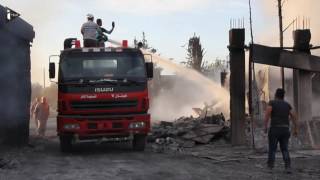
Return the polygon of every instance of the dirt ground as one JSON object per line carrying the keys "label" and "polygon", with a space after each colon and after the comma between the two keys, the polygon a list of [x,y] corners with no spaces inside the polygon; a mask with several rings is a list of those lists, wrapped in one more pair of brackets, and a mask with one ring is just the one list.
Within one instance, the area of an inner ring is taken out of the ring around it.
{"label": "dirt ground", "polygon": [[292,180],[311,179],[320,179],[320,151],[297,151],[291,153],[293,164],[293,174],[286,174],[283,170],[283,165],[280,154],[278,154],[277,165],[273,172],[266,171],[266,154],[254,152],[248,148],[244,147],[233,148],[228,145],[210,145],[200,146],[180,152],[175,152],[157,153],[153,152],[152,145],[149,145],[145,152],[135,152],[131,151],[130,146],[121,144],[78,144],[74,153],[66,154],[60,153],[59,148],[58,140],[55,134],[55,119],[49,119],[48,137],[45,139],[39,139],[34,136],[34,128],[31,124],[31,135],[30,146],[17,149],[5,147],[0,148],[0,159],[9,163],[0,169],[0,180],[18,180],[22,179],[39,180],[54,180],[58,179],[65,180],[73,179],[82,180],[100,179],[125,180],[161,180],[165,179],[184,180],[240,179],[288,179]]}

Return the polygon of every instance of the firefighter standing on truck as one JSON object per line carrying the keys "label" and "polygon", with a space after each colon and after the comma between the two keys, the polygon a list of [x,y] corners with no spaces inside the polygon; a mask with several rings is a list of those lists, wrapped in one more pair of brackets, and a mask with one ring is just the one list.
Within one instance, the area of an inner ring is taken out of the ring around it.
{"label": "firefighter standing on truck", "polygon": [[94,16],[92,14],[88,14],[87,17],[87,19],[88,21],[82,25],[81,30],[81,32],[83,36],[83,41],[84,47],[97,47],[97,31],[99,27],[94,21]]}
{"label": "firefighter standing on truck", "polygon": [[113,23],[112,21],[112,29],[109,31],[102,27],[102,21],[101,19],[97,19],[97,23],[99,27],[97,31],[97,42],[99,47],[105,47],[105,42],[109,40],[108,39],[107,35],[103,34],[105,33],[110,34],[113,32],[115,25],[114,21]]}

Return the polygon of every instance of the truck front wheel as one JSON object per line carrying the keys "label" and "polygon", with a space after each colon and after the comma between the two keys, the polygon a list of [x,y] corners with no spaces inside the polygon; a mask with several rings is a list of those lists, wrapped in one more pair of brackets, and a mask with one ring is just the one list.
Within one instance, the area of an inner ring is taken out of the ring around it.
{"label": "truck front wheel", "polygon": [[133,149],[136,151],[144,151],[146,144],[146,135],[135,135],[133,141]]}
{"label": "truck front wheel", "polygon": [[71,152],[72,150],[72,137],[70,136],[60,136],[60,148],[61,152]]}

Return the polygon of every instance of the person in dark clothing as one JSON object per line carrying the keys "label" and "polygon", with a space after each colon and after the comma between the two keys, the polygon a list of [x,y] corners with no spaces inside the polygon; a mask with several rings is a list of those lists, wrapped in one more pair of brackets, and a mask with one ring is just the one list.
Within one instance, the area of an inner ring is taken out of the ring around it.
{"label": "person in dark clothing", "polygon": [[107,35],[103,34],[105,33],[110,34],[113,32],[115,25],[114,21],[113,23],[112,21],[112,29],[109,31],[102,27],[102,21],[101,19],[97,19],[96,23],[98,24],[99,28],[97,30],[97,38],[98,46],[101,47],[105,47],[105,42],[109,40],[108,39]]}
{"label": "person in dark clothing", "polygon": [[[289,153],[288,148],[288,144],[290,136],[290,132],[289,128],[290,126],[289,119],[293,122],[294,127],[293,130],[293,134],[296,136],[298,132],[297,125],[297,119],[295,114],[292,109],[291,105],[284,100],[285,90],[278,88],[275,94],[275,99],[269,102],[265,115],[265,131],[268,135],[269,146],[268,157],[268,168],[272,169],[274,167],[276,151],[277,151],[277,146],[278,142],[279,142],[284,162],[285,162],[285,168],[288,173],[291,173],[291,162]],[[271,119],[270,127],[268,133],[268,129],[270,117]]]}

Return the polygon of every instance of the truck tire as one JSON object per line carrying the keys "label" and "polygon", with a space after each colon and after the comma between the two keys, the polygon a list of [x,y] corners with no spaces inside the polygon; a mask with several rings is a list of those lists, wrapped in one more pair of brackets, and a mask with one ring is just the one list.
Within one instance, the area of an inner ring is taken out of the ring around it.
{"label": "truck tire", "polygon": [[133,145],[133,150],[138,151],[143,151],[145,150],[146,142],[146,135],[135,135],[132,143]]}
{"label": "truck tire", "polygon": [[60,136],[60,151],[63,152],[71,152],[72,150],[72,137],[70,136]]}

